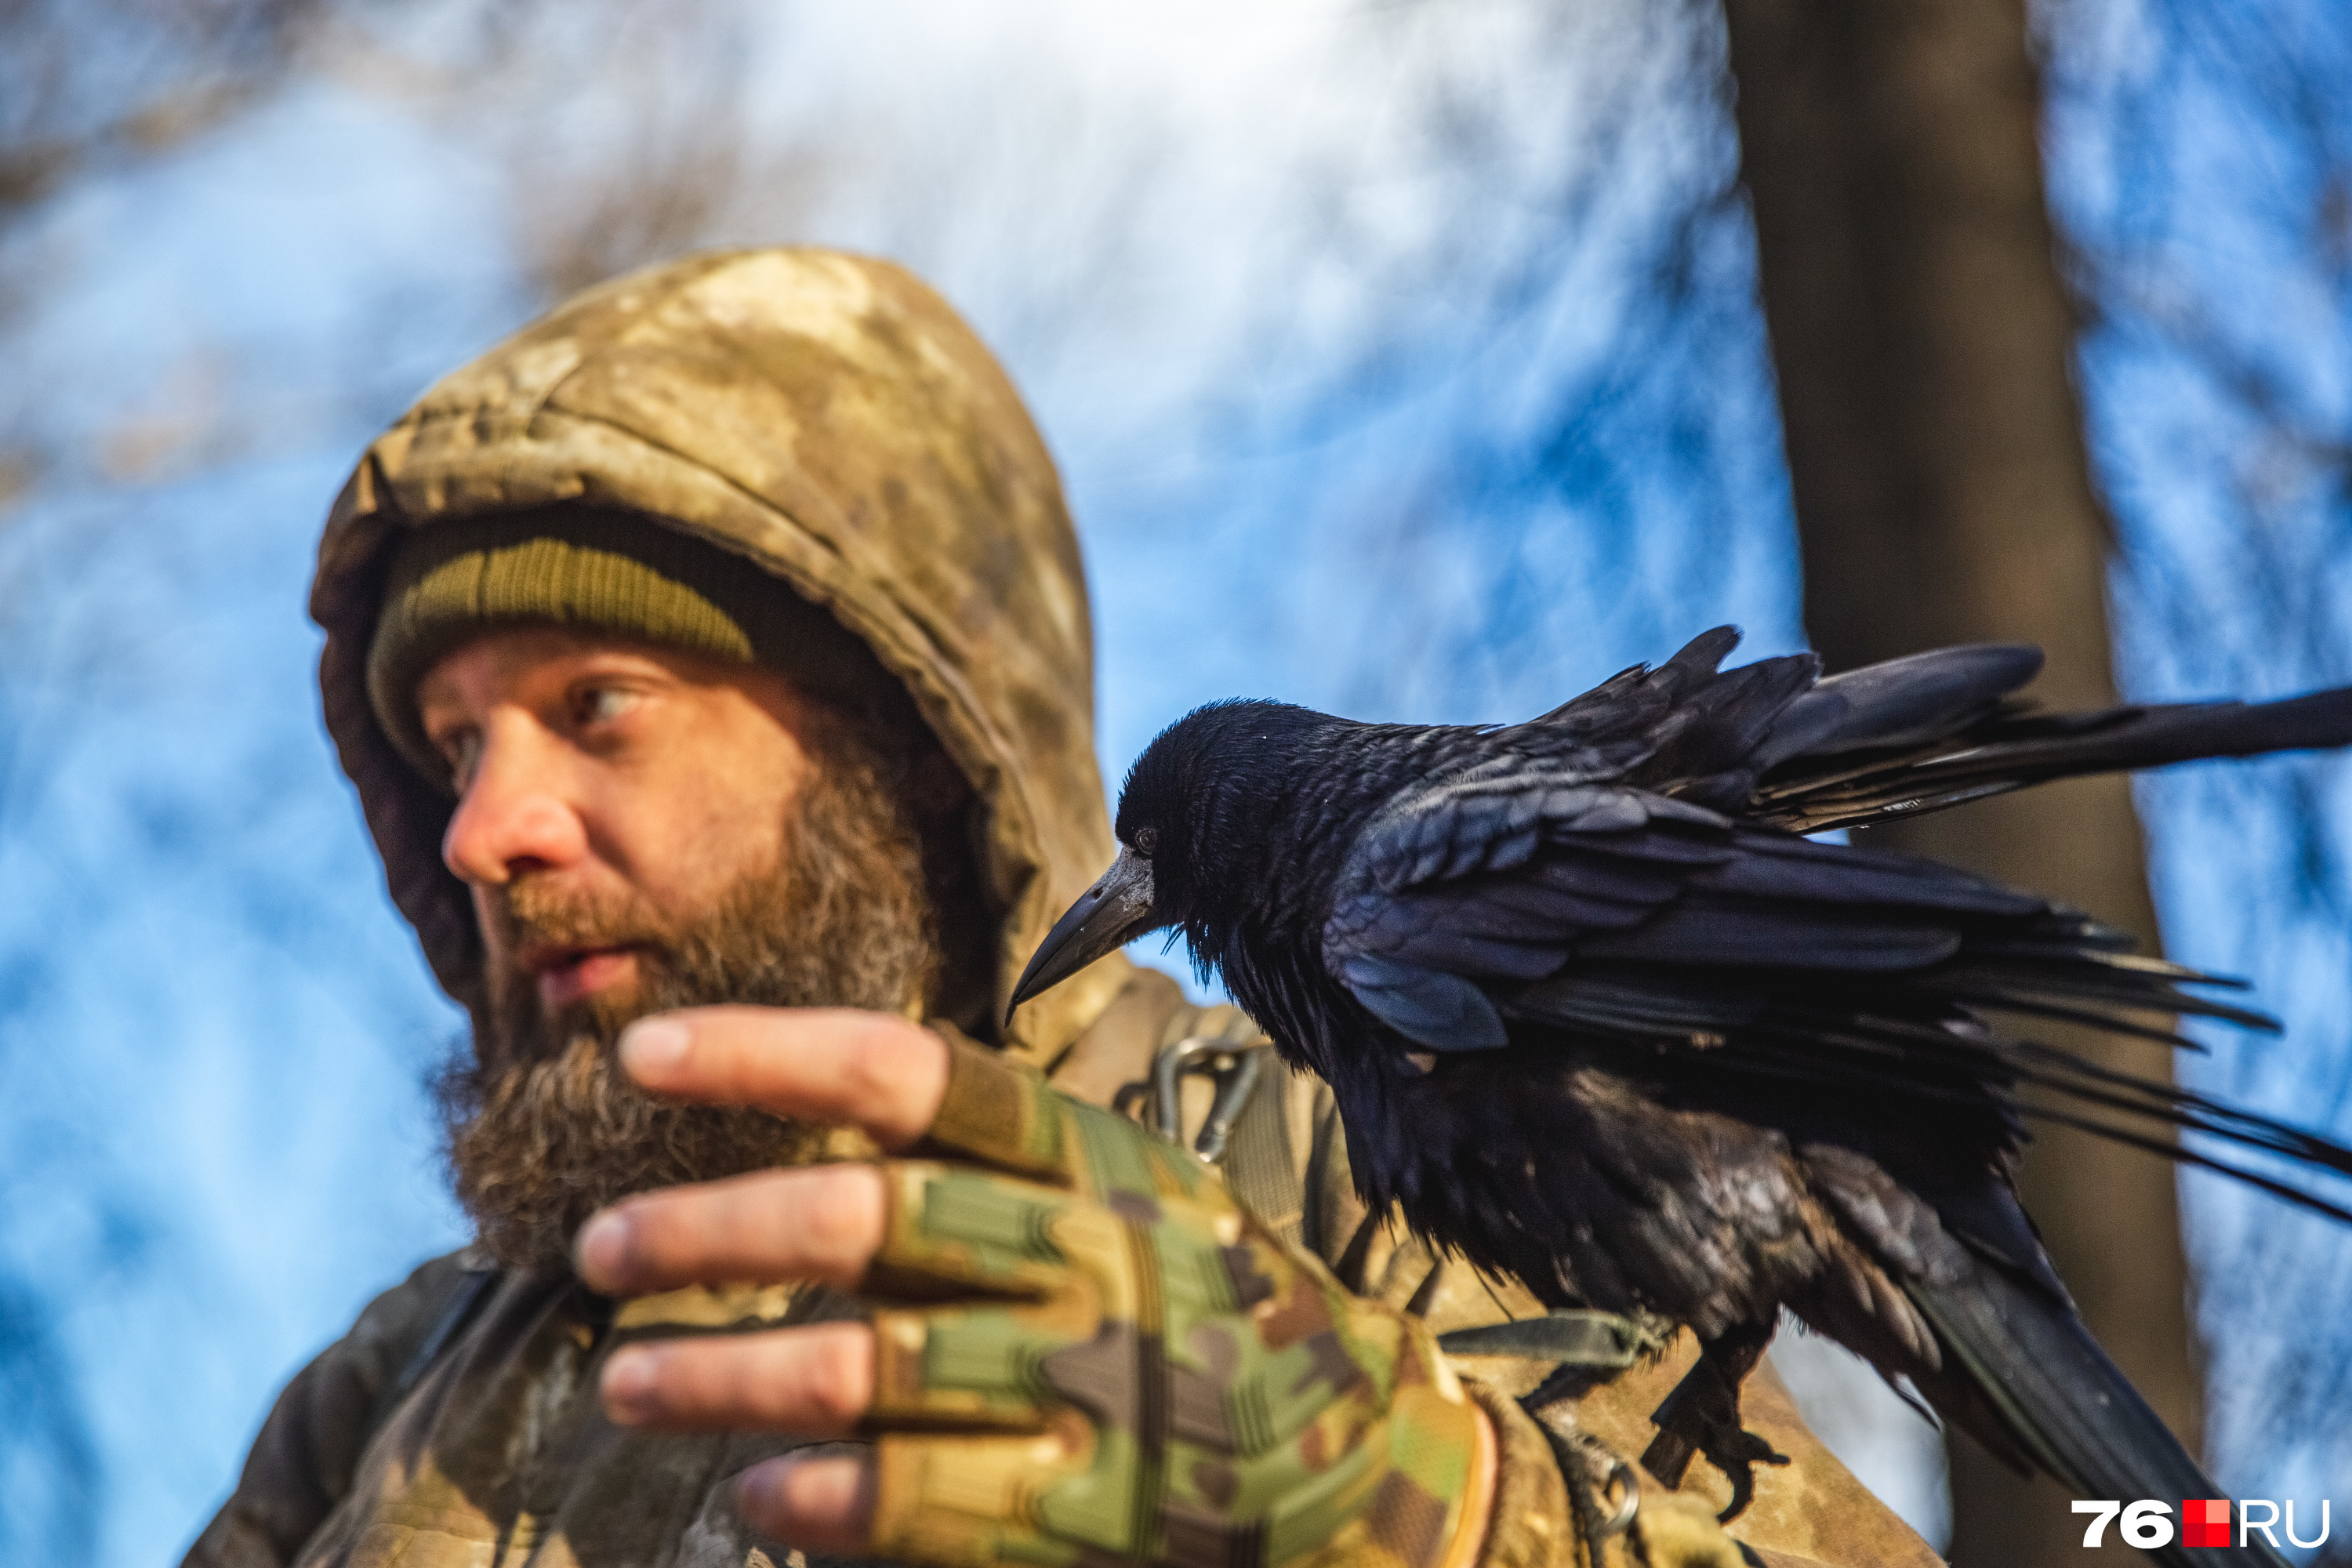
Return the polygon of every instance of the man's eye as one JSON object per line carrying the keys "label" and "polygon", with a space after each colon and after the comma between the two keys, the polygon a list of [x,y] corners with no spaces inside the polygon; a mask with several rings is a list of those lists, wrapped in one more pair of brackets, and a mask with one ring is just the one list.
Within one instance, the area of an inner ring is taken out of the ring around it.
{"label": "man's eye", "polygon": [[435,739],[435,745],[447,762],[453,784],[462,791],[469,780],[478,761],[481,748],[479,731],[468,729]]}
{"label": "man's eye", "polygon": [[639,693],[617,687],[596,686],[583,689],[575,698],[576,720],[584,726],[604,723],[617,720],[635,705],[639,699]]}

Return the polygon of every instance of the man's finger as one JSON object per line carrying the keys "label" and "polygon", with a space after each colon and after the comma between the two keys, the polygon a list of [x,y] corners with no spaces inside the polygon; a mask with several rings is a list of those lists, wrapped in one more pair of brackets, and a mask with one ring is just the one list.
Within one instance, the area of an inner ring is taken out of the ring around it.
{"label": "man's finger", "polygon": [[814,1436],[842,1436],[849,1433],[871,1404],[874,1381],[874,1331],[863,1323],[824,1323],[755,1333],[656,1341],[620,1347],[607,1361],[599,1387],[606,1413],[618,1425],[660,1430],[765,1430]]}
{"label": "man's finger", "polygon": [[870,1164],[835,1164],[752,1174],[634,1195],[597,1214],[583,1226],[574,1244],[575,1270],[592,1289],[611,1296],[634,1296],[695,1284],[803,1281],[854,1288],[882,1245],[887,1216],[883,1176]]}
{"label": "man's finger", "polygon": [[650,1093],[704,1102],[754,1106],[785,1117],[862,1128],[887,1151],[902,1150],[929,1130],[946,1094],[949,1048],[941,1037],[896,1016],[844,1009],[782,1009],[731,1006],[688,1009],[650,1016],[631,1026],[621,1037],[619,1058],[635,1081]]}
{"label": "man's finger", "polygon": [[845,1557],[867,1556],[876,1498],[876,1469],[871,1460],[840,1456],[772,1458],[748,1468],[737,1480],[737,1505],[742,1516],[759,1531],[803,1552]]}

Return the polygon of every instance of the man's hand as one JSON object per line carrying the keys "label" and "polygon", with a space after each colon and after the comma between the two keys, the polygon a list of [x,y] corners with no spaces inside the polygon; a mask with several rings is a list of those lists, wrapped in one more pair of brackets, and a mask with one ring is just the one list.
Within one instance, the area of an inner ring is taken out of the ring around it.
{"label": "man's hand", "polygon": [[634,1197],[592,1218],[575,1245],[580,1276],[595,1289],[625,1296],[698,1284],[809,1281],[856,1290],[872,1305],[871,1321],[626,1345],[608,1359],[602,1393],[614,1421],[670,1429],[755,1429],[877,1439],[871,1453],[768,1460],[740,1478],[738,1502],[754,1525],[801,1549],[968,1567],[1012,1560],[1055,1567],[1099,1555],[1216,1568],[1301,1563],[1326,1552],[1399,1568],[1463,1568],[1475,1557],[1494,1483],[1494,1436],[1416,1321],[1348,1293],[1315,1258],[1267,1234],[1196,1159],[1118,1117],[1055,1093],[1036,1074],[885,1015],[714,1007],[646,1019],[623,1037],[623,1065],[648,1092],[861,1128],[896,1159],[765,1173]]}

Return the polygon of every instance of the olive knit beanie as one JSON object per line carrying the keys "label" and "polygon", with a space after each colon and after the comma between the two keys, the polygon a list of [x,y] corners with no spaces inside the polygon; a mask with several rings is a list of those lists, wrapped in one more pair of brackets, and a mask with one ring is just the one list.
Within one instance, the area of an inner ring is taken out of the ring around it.
{"label": "olive knit beanie", "polygon": [[416,684],[439,658],[475,636],[496,627],[536,624],[616,635],[728,663],[763,666],[789,676],[800,689],[845,714],[893,725],[918,724],[911,698],[854,633],[757,564],[641,514],[577,504],[457,520],[411,531],[394,549],[368,659],[368,691],[378,721],[405,758],[429,779],[446,784],[446,768],[422,733],[416,705]]}

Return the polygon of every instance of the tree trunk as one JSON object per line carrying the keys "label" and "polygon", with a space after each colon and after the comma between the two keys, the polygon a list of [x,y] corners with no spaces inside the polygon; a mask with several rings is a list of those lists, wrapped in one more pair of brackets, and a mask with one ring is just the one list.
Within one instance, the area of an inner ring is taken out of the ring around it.
{"label": "tree trunk", "polygon": [[[1806,625],[1832,670],[1958,641],[2032,641],[2049,655],[2034,695],[2053,707],[2095,706],[2115,700],[2104,589],[2109,525],[2090,480],[2069,361],[2073,323],[2054,263],[2037,143],[2038,103],[2021,0],[1726,0],[1745,177],[1758,231],[1761,294],[1776,368],[1804,569]],[[2174,1175],[2167,1163],[2063,1130],[2039,1130],[2020,1179],[2026,1203],[2094,1331],[2193,1452],[2199,1436],[2200,1392],[2192,1363]],[[1871,831],[1871,841],[1958,863],[2090,910],[2157,946],[2139,831],[2126,783],[2111,778],[2059,784]],[[1962,1436],[1950,1444],[1956,1562],[2015,1568],[2081,1562],[2080,1525],[2053,1483],[2021,1481]],[[2138,1072],[2169,1070],[2147,1047],[2072,1038],[2062,1042]]]}

